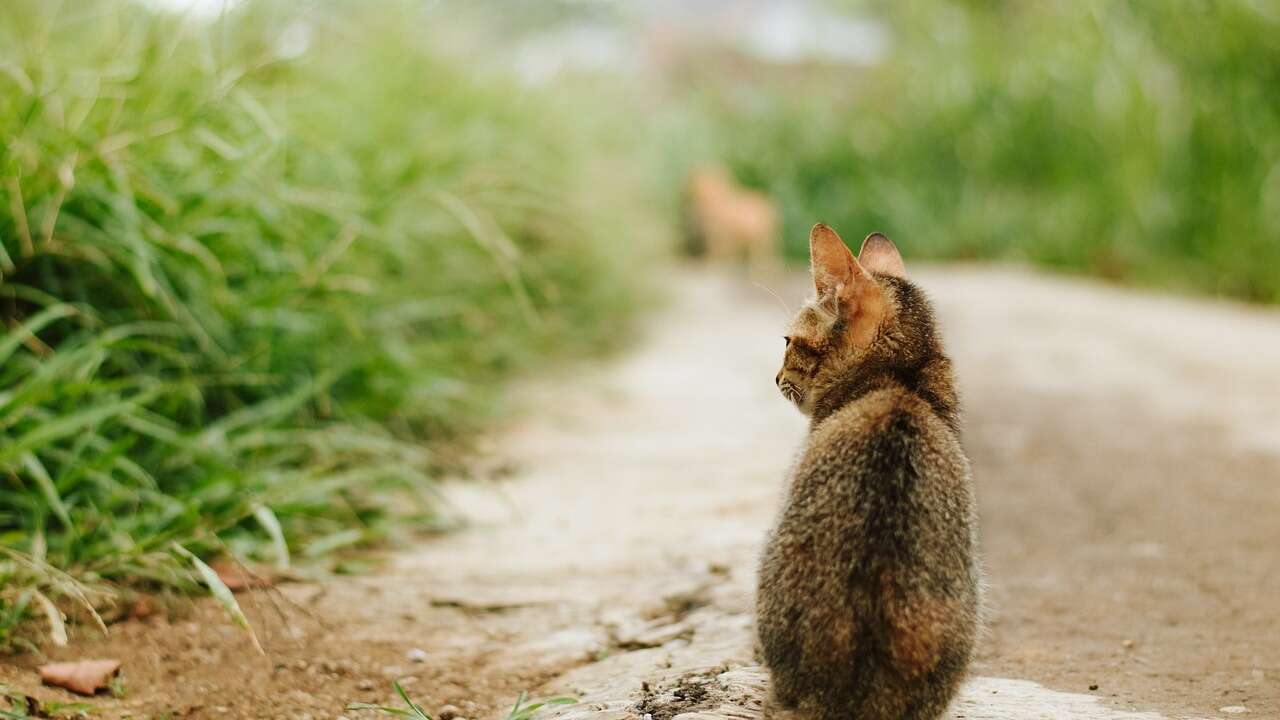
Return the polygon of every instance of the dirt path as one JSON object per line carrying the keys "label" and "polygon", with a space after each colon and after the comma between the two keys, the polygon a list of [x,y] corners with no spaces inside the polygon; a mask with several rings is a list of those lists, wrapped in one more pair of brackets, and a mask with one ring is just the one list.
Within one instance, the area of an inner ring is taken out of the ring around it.
{"label": "dirt path", "polygon": [[[679,276],[672,303],[640,350],[618,365],[559,379],[530,393],[531,421],[500,438],[496,454],[519,464],[499,489],[455,486],[451,498],[477,520],[473,528],[403,554],[383,573],[325,584],[287,586],[286,622],[260,594],[246,599],[270,655],[264,659],[206,603],[185,619],[137,621],[115,625],[108,640],[85,639],[59,656],[112,655],[125,659],[129,694],[97,703],[105,717],[362,717],[343,708],[351,701],[391,703],[394,679],[437,716],[491,717],[527,688],[537,695],[570,692],[584,701],[559,712],[567,718],[756,718],[765,679],[751,657],[751,591],[756,551],[805,423],[772,388],[786,313],[761,289],[711,276]],[[979,483],[994,619],[972,681],[954,711],[956,719],[1212,718],[1280,716],[1280,314],[1163,298],[1003,271],[953,268],[919,273],[939,307],[960,373],[968,411],[966,439]],[[44,697],[25,662],[0,669],[0,681]],[[793,303],[803,294],[803,281],[792,277],[774,289]]]}

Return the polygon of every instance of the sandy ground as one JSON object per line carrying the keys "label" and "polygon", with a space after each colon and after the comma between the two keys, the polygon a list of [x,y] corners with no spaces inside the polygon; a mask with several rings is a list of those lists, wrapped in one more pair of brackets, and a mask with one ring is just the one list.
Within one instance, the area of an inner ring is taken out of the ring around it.
{"label": "sandy ground", "polygon": [[[522,689],[537,695],[573,693],[583,702],[554,712],[564,718],[757,718],[766,679],[752,658],[751,593],[755,556],[805,424],[772,387],[787,313],[763,288],[718,276],[680,273],[673,281],[673,301],[632,355],[607,367],[581,370],[528,390],[528,421],[495,438],[495,459],[514,464],[514,473],[496,485],[454,485],[449,497],[476,520],[468,530],[400,553],[384,571],[358,578],[284,586],[277,598],[261,591],[242,596],[269,653],[264,658],[206,602],[179,619],[154,618],[114,625],[107,640],[83,635],[54,657],[119,657],[125,662],[127,694],[94,701],[102,717],[371,718],[370,713],[343,709],[351,702],[393,702],[393,679],[441,719],[499,717]],[[1230,305],[1165,298],[1005,270],[941,267],[917,274],[937,304],[960,374],[968,413],[965,440],[977,477],[994,614],[971,682],[953,710],[954,719],[1280,718],[1280,314]],[[34,681],[34,657],[0,666],[0,682],[49,700],[70,698]],[[787,303],[798,302],[805,284],[795,276],[769,283]]]}

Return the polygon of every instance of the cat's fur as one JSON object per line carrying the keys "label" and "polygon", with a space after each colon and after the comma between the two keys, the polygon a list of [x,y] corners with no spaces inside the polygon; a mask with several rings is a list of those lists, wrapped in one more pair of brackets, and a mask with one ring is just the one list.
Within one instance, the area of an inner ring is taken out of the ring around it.
{"label": "cat's fur", "polygon": [[949,359],[943,353],[927,299],[908,279],[896,247],[880,234],[869,235],[856,259],[832,229],[820,224],[810,234],[816,298],[799,312],[787,337],[787,350],[777,382],[784,395],[811,417],[810,434],[790,477],[786,497],[762,556],[757,599],[757,626],[764,657],[773,680],[770,716],[825,720],[933,720],[943,714],[966,674],[980,625],[981,605],[975,507],[969,464],[958,439],[960,413]]}

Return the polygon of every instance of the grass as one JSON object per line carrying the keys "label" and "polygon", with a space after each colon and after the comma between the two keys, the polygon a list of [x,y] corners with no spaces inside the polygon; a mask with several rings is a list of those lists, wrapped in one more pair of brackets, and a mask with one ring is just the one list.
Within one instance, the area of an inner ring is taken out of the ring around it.
{"label": "grass", "polygon": [[[405,704],[406,708],[401,708],[365,703],[352,703],[347,706],[347,710],[368,710],[395,716],[413,718],[417,720],[434,720],[420,705],[411,699],[399,682],[395,680],[393,687],[397,694]],[[578,699],[568,696],[560,696],[530,701],[526,692],[522,691],[504,720],[530,720],[537,711],[545,707],[575,704]]]}
{"label": "grass", "polygon": [[673,114],[675,177],[700,156],[722,158],[746,184],[766,189],[782,204],[788,253],[798,261],[804,256],[807,227],[820,218],[852,237],[882,229],[916,257],[955,259],[1002,258],[1123,281],[1272,303],[1280,302],[1280,109],[1273,97],[1280,75],[1280,16],[1268,4],[1239,0],[1186,4],[1123,2],[850,2],[850,12],[883,22],[892,41],[881,63],[866,68],[743,68],[743,59],[704,57],[677,71],[683,105]]}
{"label": "grass", "polygon": [[468,436],[501,413],[504,381],[556,359],[595,352],[622,343],[640,283],[634,262],[645,253],[644,225],[620,179],[599,180],[596,158],[582,150],[592,133],[566,108],[491,73],[468,73],[458,59],[433,51],[430,34],[444,19],[419,3],[389,1],[372,13],[352,4],[250,2],[214,21],[154,13],[114,0],[57,4],[16,0],[0,24],[0,351],[0,645],[15,641],[14,629],[39,596],[95,602],[92,591],[121,584],[192,590],[206,580],[191,559],[229,553],[281,565],[384,539],[399,528],[440,526],[431,488]]}
{"label": "grass", "polygon": [[30,718],[83,718],[93,711],[93,707],[90,703],[76,702],[42,702],[37,699],[15,691],[0,683],[0,720],[26,720]]}

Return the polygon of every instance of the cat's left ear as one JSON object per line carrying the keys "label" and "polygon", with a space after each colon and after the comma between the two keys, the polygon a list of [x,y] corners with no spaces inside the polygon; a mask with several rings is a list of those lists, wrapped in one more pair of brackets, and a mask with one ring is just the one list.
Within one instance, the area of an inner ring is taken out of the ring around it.
{"label": "cat's left ear", "polygon": [[905,279],[907,278],[906,268],[900,253],[892,241],[882,234],[878,233],[871,233],[864,241],[859,252],[858,261],[867,270],[873,272]]}

